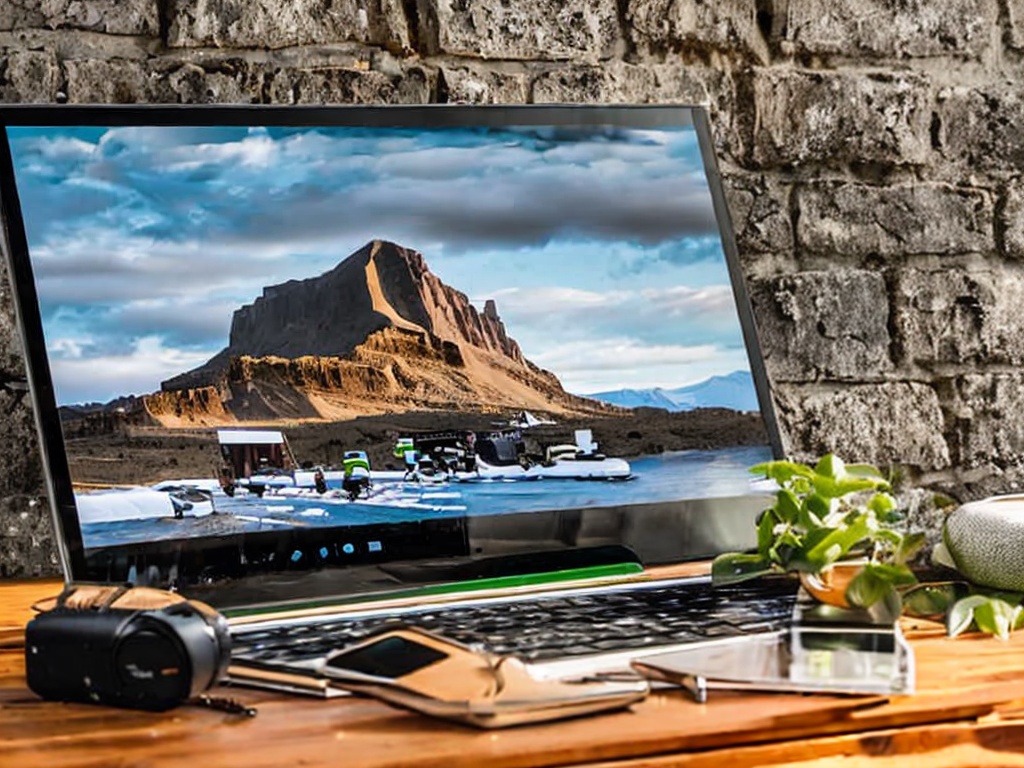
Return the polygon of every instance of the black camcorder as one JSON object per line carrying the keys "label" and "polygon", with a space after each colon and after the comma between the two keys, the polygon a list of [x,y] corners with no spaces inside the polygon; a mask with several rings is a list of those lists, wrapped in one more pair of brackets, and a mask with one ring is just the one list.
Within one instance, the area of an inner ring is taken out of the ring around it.
{"label": "black camcorder", "polygon": [[231,640],[226,620],[208,605],[176,596],[163,600],[158,590],[93,588],[96,593],[69,599],[68,590],[54,601],[54,605],[33,618],[26,627],[25,648],[28,687],[44,699],[95,703],[155,711],[171,709],[208,689],[225,675],[230,659]]}

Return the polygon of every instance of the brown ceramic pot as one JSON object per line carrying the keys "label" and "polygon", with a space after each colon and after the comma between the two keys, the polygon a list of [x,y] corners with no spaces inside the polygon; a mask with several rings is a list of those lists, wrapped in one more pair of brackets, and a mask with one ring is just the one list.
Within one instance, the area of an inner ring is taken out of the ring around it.
{"label": "brown ceramic pot", "polygon": [[855,561],[840,561],[817,573],[801,572],[800,577],[801,583],[806,591],[819,601],[826,604],[844,608],[850,608],[845,595],[847,588],[852,580],[863,568],[866,562],[862,560]]}

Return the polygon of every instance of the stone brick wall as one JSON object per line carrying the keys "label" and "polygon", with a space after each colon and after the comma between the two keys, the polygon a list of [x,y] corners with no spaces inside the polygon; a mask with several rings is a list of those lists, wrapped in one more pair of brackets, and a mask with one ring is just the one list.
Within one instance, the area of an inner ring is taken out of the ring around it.
{"label": "stone brick wall", "polygon": [[[1024,0],[592,0],[586,3],[539,0],[4,0],[0,5],[0,101],[300,103],[391,102],[697,102],[709,104],[738,238],[790,454],[805,458],[831,448],[856,459],[901,464],[908,480],[964,498],[1017,489],[1024,476],[1024,199],[1024,89]],[[0,392],[0,576],[54,572],[56,565],[42,491],[30,409],[16,383],[21,368],[4,289],[0,339]]]}

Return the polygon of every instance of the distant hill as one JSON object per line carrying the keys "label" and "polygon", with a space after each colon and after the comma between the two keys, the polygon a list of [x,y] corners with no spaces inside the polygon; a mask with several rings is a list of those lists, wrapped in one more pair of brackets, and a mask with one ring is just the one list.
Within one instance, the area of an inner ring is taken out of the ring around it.
{"label": "distant hill", "polygon": [[624,408],[650,407],[659,408],[672,412],[687,411],[699,408],[724,408],[740,411],[755,411],[759,409],[756,392],[751,374],[746,371],[736,371],[726,375],[714,376],[695,384],[673,389],[656,388],[644,389],[624,389],[588,394],[584,396]]}

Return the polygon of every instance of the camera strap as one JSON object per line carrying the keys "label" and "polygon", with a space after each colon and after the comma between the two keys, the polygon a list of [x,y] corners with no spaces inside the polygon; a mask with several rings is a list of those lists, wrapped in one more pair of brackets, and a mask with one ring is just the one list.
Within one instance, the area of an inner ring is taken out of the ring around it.
{"label": "camera strap", "polygon": [[114,608],[126,610],[157,610],[186,601],[185,597],[177,593],[146,587],[137,587],[130,584],[102,585],[88,584],[68,584],[58,596],[40,600],[32,606],[33,610],[40,613],[56,608],[104,611]]}
{"label": "camera strap", "polygon": [[232,698],[224,697],[215,697],[203,694],[187,700],[185,703],[190,705],[197,706],[229,714],[250,717],[254,717],[258,714],[258,710],[254,707],[247,706]]}

